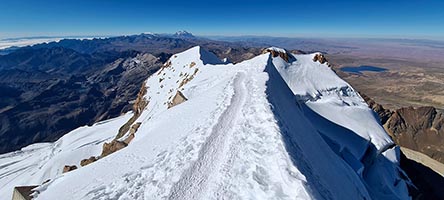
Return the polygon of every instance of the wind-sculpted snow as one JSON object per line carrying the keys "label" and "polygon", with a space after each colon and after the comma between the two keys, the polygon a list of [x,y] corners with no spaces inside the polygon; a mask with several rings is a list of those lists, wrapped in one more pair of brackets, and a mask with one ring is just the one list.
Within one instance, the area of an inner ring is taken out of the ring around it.
{"label": "wind-sculpted snow", "polygon": [[[400,157],[398,148],[393,148],[394,143],[381,126],[375,114],[367,105],[357,92],[347,83],[338,77],[327,65],[312,61],[315,54],[310,54],[306,55],[294,55],[296,61],[288,63],[279,58],[273,59],[273,64],[292,91],[298,101],[305,116],[330,146],[359,176],[363,177],[365,183],[369,191],[374,198],[380,199],[407,198],[407,190],[405,182],[401,180],[402,172],[398,166]],[[392,155],[387,158],[386,155]]]}
{"label": "wind-sculpted snow", "polygon": [[[394,144],[393,142],[380,125],[372,110],[368,108],[367,104],[351,86],[340,78],[325,64],[321,64],[312,60],[315,54],[310,54],[306,55],[294,55],[297,60],[289,64],[279,58],[273,59],[273,63],[276,67],[294,94],[300,100],[306,103],[309,108],[327,120],[351,130],[350,137],[344,136],[327,135],[330,131],[320,131],[329,137],[342,140],[338,143],[345,146],[350,145],[349,149],[352,154],[359,159],[364,155],[367,149],[367,145],[358,142],[353,138],[354,133],[363,138],[366,142],[371,142],[378,150],[382,150]],[[321,129],[326,126],[317,126]],[[343,131],[338,131],[339,134],[343,134]],[[313,119],[312,121],[321,121]]]}
{"label": "wind-sculpted snow", "polygon": [[[224,64],[213,55],[197,46],[182,53],[173,55],[163,68],[147,79],[145,99],[149,103],[135,123],[141,123],[133,141],[125,148],[86,166],[58,177],[39,187],[37,199],[259,199],[408,199],[407,189],[398,166],[398,151],[369,110],[364,108],[362,100],[347,83],[338,78],[327,66],[312,61],[311,55],[294,55],[289,64],[280,57],[274,57],[267,53],[237,64]],[[171,104],[171,99],[179,91],[187,100],[179,104]]]}

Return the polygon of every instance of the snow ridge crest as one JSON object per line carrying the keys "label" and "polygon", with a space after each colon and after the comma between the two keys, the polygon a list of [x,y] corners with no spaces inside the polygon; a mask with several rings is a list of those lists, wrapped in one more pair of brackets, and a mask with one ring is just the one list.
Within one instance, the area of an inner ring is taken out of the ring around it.
{"label": "snow ridge crest", "polygon": [[214,64],[212,65],[219,64],[223,64],[223,61],[222,61],[214,54],[206,50],[200,46],[195,46],[181,53],[176,54],[171,57],[176,59],[174,60],[179,60],[187,62],[192,62],[201,61],[203,65],[210,64]]}

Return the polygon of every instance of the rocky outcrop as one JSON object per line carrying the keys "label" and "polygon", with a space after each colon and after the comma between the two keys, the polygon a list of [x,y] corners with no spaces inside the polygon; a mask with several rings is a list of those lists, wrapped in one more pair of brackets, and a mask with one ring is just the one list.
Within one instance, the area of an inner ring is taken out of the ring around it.
{"label": "rocky outcrop", "polygon": [[194,72],[192,72],[194,73],[190,75],[188,74],[184,74],[184,76],[181,72],[180,77],[182,77],[183,75],[184,78],[179,85],[179,89],[180,88],[192,80],[195,76],[199,70],[197,67]]}
{"label": "rocky outcrop", "polygon": [[133,124],[130,129],[129,132],[129,136],[123,141],[127,144],[129,144],[135,136],[135,134],[140,126],[141,124],[141,122],[136,122],[138,123]]}
{"label": "rocky outcrop", "polygon": [[319,53],[315,54],[315,55],[313,59],[314,62],[320,62],[322,64],[326,63],[327,62],[328,62],[324,55],[320,53]]}
{"label": "rocky outcrop", "polygon": [[131,126],[138,118],[142,112],[144,108],[148,105],[149,102],[144,97],[147,92],[147,89],[145,81],[142,85],[140,90],[138,94],[135,102],[133,106],[133,110],[134,114],[133,115],[119,130],[118,134],[117,134],[115,139],[118,139],[125,135],[129,130]]}
{"label": "rocky outcrop", "polygon": [[[133,106],[133,110],[134,114],[120,129],[114,140],[109,143],[104,143],[102,151],[100,158],[104,157],[117,151],[127,146],[135,136],[135,133],[140,126],[142,124],[140,123],[133,124],[139,117],[142,112],[149,103],[145,98],[145,94],[148,92],[145,81],[142,85],[135,102]],[[118,140],[128,133],[129,130],[129,136],[123,141]]]}
{"label": "rocky outcrop", "polygon": [[18,186],[14,188],[13,193],[12,200],[29,200],[33,199],[33,193],[35,193],[36,192],[32,190],[37,187],[39,187],[36,185],[32,185],[34,186]]}
{"label": "rocky outcrop", "polygon": [[287,62],[293,61],[294,57],[284,49],[277,48],[271,47],[272,48],[267,48],[262,50],[262,54],[269,53],[273,56],[271,57],[280,57]]}
{"label": "rocky outcrop", "polygon": [[370,107],[378,114],[385,129],[395,142],[399,145],[416,151],[421,152],[442,163],[444,163],[444,117],[443,113],[438,112],[434,107],[427,106],[415,108],[411,107],[405,107],[392,111],[389,110],[378,104],[370,98],[362,94],[361,95]]}
{"label": "rocky outcrop", "polygon": [[385,124],[390,117],[391,117],[392,113],[389,109],[386,109],[381,105],[377,103],[372,99],[364,94],[360,93],[361,96],[366,102],[372,110],[376,112],[376,115],[377,113],[380,119],[381,123],[381,124]]}
{"label": "rocky outcrop", "polygon": [[187,99],[180,91],[177,91],[175,96],[173,97],[172,101],[168,103],[168,108],[174,107],[175,106],[188,100]]}
{"label": "rocky outcrop", "polygon": [[[110,143],[104,143],[101,155],[100,154],[100,158],[102,158],[115,152],[126,147],[134,138],[137,131],[141,124],[141,122],[139,122],[134,124],[130,127],[128,136],[122,141],[121,141],[117,139],[112,140]],[[124,127],[126,125],[125,123]],[[95,161],[94,159],[93,163]]]}
{"label": "rocky outcrop", "polygon": [[126,142],[115,140],[114,140],[109,143],[104,143],[103,146],[102,152],[100,156],[102,158],[111,154],[121,149],[125,148],[128,144],[124,143]]}
{"label": "rocky outcrop", "polygon": [[[378,114],[382,124],[387,132],[398,145],[402,147],[400,166],[407,174],[414,185],[409,187],[409,193],[414,200],[437,199],[444,199],[444,192],[442,192],[442,185],[444,185],[444,177],[436,171],[440,170],[430,168],[431,165],[428,166],[421,162],[421,159],[413,159],[415,156],[406,157],[406,153],[418,151],[417,153],[421,152],[434,159],[442,163],[444,158],[443,154],[444,136],[442,128],[443,120],[442,114],[437,112],[435,108],[431,107],[423,107],[415,108],[411,107],[401,108],[394,111],[385,108],[364,94],[360,94],[372,110]],[[422,158],[423,160],[428,158]]]}
{"label": "rocky outcrop", "polygon": [[127,137],[122,141],[118,139],[115,139],[108,143],[105,142],[103,145],[102,152],[100,156],[98,157],[91,157],[87,159],[82,160],[81,164],[83,167],[82,163],[86,165],[96,161],[98,158],[102,158],[122,149],[128,146],[128,145],[134,138],[137,131],[141,124],[140,122],[133,124],[129,130],[129,133]]}
{"label": "rocky outcrop", "polygon": [[76,168],[77,170],[77,166],[73,165],[65,165],[63,169],[63,173],[64,173],[75,170]]}
{"label": "rocky outcrop", "polygon": [[[145,82],[142,85],[135,102],[133,106],[133,110],[134,114],[119,130],[116,136],[112,141],[108,143],[106,142],[103,144],[101,156],[97,157],[91,157],[87,159],[84,159],[80,162],[82,166],[92,163],[99,159],[109,155],[121,149],[126,147],[132,140],[134,138],[137,131],[141,124],[140,122],[134,123],[138,118],[149,102],[145,99],[145,95],[147,92],[147,88]],[[129,132],[128,137],[121,141],[120,139]]]}
{"label": "rocky outcrop", "polygon": [[138,94],[135,102],[133,106],[133,110],[135,114],[136,115],[140,115],[143,110],[148,104],[149,103],[144,97],[147,92],[147,88],[145,82],[143,82],[143,83],[140,90]]}
{"label": "rocky outcrop", "polygon": [[81,160],[80,164],[82,167],[92,163],[98,160],[98,158],[94,156],[89,157],[91,158]]}
{"label": "rocky outcrop", "polygon": [[397,109],[387,121],[384,126],[388,133],[392,136],[396,143],[401,146],[421,152],[442,163],[444,163],[444,117],[442,113],[438,113],[434,107],[425,106],[427,107],[417,107],[419,108],[408,107]]}
{"label": "rocky outcrop", "polygon": [[131,134],[129,135],[134,134],[135,134],[140,126],[141,126],[141,122],[138,122],[134,124],[133,125],[131,128],[129,133]]}

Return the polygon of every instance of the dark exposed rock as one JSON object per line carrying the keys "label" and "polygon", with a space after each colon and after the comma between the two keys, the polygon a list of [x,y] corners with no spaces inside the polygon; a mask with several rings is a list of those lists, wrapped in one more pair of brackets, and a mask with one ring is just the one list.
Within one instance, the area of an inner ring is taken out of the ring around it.
{"label": "dark exposed rock", "polygon": [[116,140],[112,140],[110,143],[104,143],[103,145],[102,152],[100,156],[102,158],[115,152],[126,147],[128,145],[125,142]]}
{"label": "dark exposed rock", "polygon": [[31,200],[33,198],[32,194],[34,193],[33,189],[39,186],[36,185],[32,185],[34,186],[19,186],[14,188],[13,195],[12,199],[15,200],[19,199],[20,200]]}
{"label": "dark exposed rock", "polygon": [[63,173],[64,173],[75,170],[76,168],[77,170],[77,166],[73,165],[72,166],[66,165],[65,165],[63,169]]}
{"label": "dark exposed rock", "polygon": [[[442,152],[444,143],[443,138],[442,125],[444,121],[442,114],[437,112],[435,108],[431,107],[423,107],[415,108],[411,107],[401,108],[393,112],[385,108],[364,94],[360,93],[371,109],[377,113],[385,129],[396,143],[401,146],[417,151],[421,152],[443,163],[444,154]],[[444,199],[444,192],[441,191],[444,184],[444,177],[428,167],[420,163],[410,159],[401,153],[400,167],[406,172],[414,185],[409,186],[409,194],[416,200],[439,199]]]}
{"label": "dark exposed rock", "polygon": [[267,48],[262,50],[262,54],[267,53],[271,53],[272,57],[278,57],[278,56],[280,57],[287,62],[289,62],[293,60],[295,58],[292,55],[285,50],[283,51],[279,51],[272,48]]}
{"label": "dark exposed rock", "polygon": [[141,126],[141,122],[136,122],[138,123],[133,124],[130,129],[129,132],[129,136],[123,141],[127,144],[129,144],[135,136],[135,134],[140,126]]}
{"label": "dark exposed rock", "polygon": [[143,110],[148,104],[149,103],[144,97],[147,91],[147,88],[145,82],[143,82],[140,90],[138,94],[135,102],[133,106],[133,110],[134,114],[133,115],[119,130],[118,134],[117,134],[115,139],[118,139],[125,135],[129,130],[131,126],[138,118],[142,112]]}
{"label": "dark exposed rock", "polygon": [[[137,131],[141,124],[140,122],[135,124],[133,124],[138,118],[149,102],[144,97],[147,91],[147,88],[145,82],[142,85],[140,90],[137,96],[137,98],[133,106],[133,111],[134,113],[132,117],[120,128],[118,134],[117,132],[116,138],[109,143],[104,143],[101,155],[100,157],[104,157],[117,151],[127,146],[135,136],[135,132]],[[118,140],[125,135],[129,130],[129,136],[123,141]]]}
{"label": "dark exposed rock", "polygon": [[365,95],[361,94],[370,107],[378,114],[385,129],[396,143],[401,146],[417,151],[421,152],[444,164],[444,115],[436,110],[434,107],[427,106],[415,108],[411,107],[406,107],[398,109],[393,112],[384,108]]}
{"label": "dark exposed rock", "polygon": [[386,123],[385,128],[399,145],[421,152],[442,163],[444,163],[444,130],[443,126],[444,122],[444,118],[442,113],[438,113],[435,108],[426,106],[428,107],[421,107],[415,108],[411,107],[401,108],[395,111]]}
{"label": "dark exposed rock", "polygon": [[126,147],[134,138],[137,131],[141,124],[140,122],[133,124],[129,130],[129,134],[127,138],[123,141],[118,140],[117,138],[113,140],[109,143],[104,143],[103,145],[102,152],[100,156],[100,158],[102,158],[115,152]]}
{"label": "dark exposed rock", "polygon": [[89,157],[91,158],[81,160],[80,164],[81,166],[85,166],[94,162],[98,160],[98,158],[94,156]]}
{"label": "dark exposed rock", "polygon": [[381,121],[381,124],[385,124],[390,117],[391,117],[392,113],[390,110],[386,109],[381,105],[375,102],[374,100],[362,93],[360,93],[361,97],[366,101],[370,108],[377,113]]}
{"label": "dark exposed rock", "polygon": [[136,133],[138,129],[141,125],[141,122],[136,122],[138,123],[133,124],[131,127],[129,134],[131,135]]}
{"label": "dark exposed rock", "polygon": [[327,62],[328,62],[324,55],[320,53],[316,53],[313,59],[314,63],[315,62],[319,61],[322,65],[323,64]]}

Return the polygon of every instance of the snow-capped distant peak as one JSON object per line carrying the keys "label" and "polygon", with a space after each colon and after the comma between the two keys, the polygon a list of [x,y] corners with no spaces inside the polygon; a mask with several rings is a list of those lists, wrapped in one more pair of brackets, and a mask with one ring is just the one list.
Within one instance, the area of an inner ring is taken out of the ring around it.
{"label": "snow-capped distant peak", "polygon": [[194,38],[194,35],[191,33],[184,30],[180,31],[177,31],[173,36],[177,37],[186,38]]}
{"label": "snow-capped distant peak", "polygon": [[149,32],[143,32],[142,35],[154,36],[158,36],[158,34],[157,33]]}

